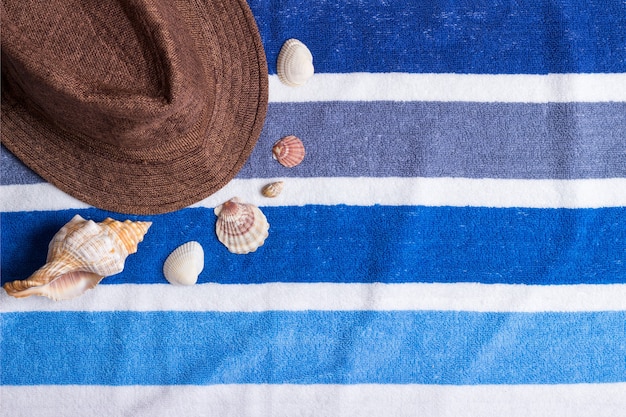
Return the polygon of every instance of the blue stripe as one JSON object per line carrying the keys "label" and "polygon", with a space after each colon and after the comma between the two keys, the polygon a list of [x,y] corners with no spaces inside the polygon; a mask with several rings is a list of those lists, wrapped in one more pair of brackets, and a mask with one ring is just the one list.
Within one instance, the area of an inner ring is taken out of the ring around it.
{"label": "blue stripe", "polygon": [[[626,128],[626,103],[560,103],[538,104],[505,103],[345,102],[318,102],[314,103],[271,103],[260,140],[237,178],[289,176],[307,177],[318,176],[401,176],[487,178],[545,178],[558,179],[626,177],[626,148],[623,141]],[[271,148],[274,142],[286,134],[295,134],[302,138],[307,148],[307,158],[295,169],[286,169],[271,159]],[[1,184],[42,182],[13,157],[3,156],[0,179]]]}
{"label": "blue stripe", "polygon": [[626,4],[619,0],[574,0],[517,2],[506,0],[463,0],[451,2],[403,1],[381,2],[336,0],[320,2],[293,0],[274,2],[251,0],[249,4],[256,18],[267,55],[270,73],[275,73],[277,55],[283,42],[290,37],[298,38],[310,46],[317,72],[382,72],[523,73],[626,72]]}
{"label": "blue stripe", "polygon": [[180,312],[72,312],[3,314],[2,383],[10,385],[37,384],[71,384],[140,385],[259,383],[332,384],[380,383],[459,384],[546,384],[598,383],[626,381],[626,312],[583,313],[519,313],[423,312],[327,312],[317,311],[287,312],[273,311],[256,313]]}
{"label": "blue stripe", "polygon": [[[231,254],[218,242],[214,231],[215,217],[211,208],[186,209],[164,215],[140,217],[154,222],[138,252],[128,258],[124,272],[104,280],[103,283],[166,283],[161,271],[164,260],[175,247],[190,240],[198,240],[205,249],[206,266],[198,282],[242,283],[287,282],[466,282],[539,284],[626,283],[626,208],[580,209],[506,209],[466,207],[378,206],[369,207],[308,205],[301,207],[263,207],[270,224],[270,234],[263,247],[248,255]],[[76,213],[101,221],[108,213],[95,209],[62,211],[2,213],[2,282],[23,279],[44,263],[48,243],[56,231]],[[126,217],[112,216],[121,220]]]}

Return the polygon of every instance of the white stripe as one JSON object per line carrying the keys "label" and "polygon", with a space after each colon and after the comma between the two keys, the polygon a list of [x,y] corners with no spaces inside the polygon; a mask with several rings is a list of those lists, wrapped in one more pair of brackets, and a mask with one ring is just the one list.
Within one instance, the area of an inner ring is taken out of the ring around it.
{"label": "white stripe", "polygon": [[[403,178],[393,177],[375,178],[318,177],[314,178],[282,178],[286,186],[279,197],[271,199],[262,196],[260,190],[265,184],[280,178],[260,179],[235,179],[218,192],[190,207],[214,207],[236,195],[245,201],[261,206],[300,206],[312,204],[323,205],[343,204],[356,206],[383,205],[463,206],[487,207],[574,208],[626,207],[626,178],[566,180],[483,179],[453,178]],[[6,185],[0,187],[0,212],[72,209],[80,209],[88,206],[47,183],[21,185]]]}
{"label": "white stripe", "polygon": [[37,184],[9,185],[4,185],[0,186],[0,212],[60,210],[72,208],[77,209],[88,208],[90,206],[63,192],[54,186],[48,183],[35,183]]}
{"label": "white stripe", "polygon": [[558,74],[538,75],[516,74],[430,74],[388,73],[356,73],[340,74],[320,73],[313,76],[305,85],[298,87],[290,87],[281,83],[276,75],[269,77],[269,102],[345,101],[444,101],[530,103],[569,102],[597,102],[626,101],[626,73],[596,74]]}
{"label": "white stripe", "polygon": [[581,417],[609,417],[623,416],[626,409],[626,383],[605,384],[539,385],[480,385],[476,386],[367,384],[363,385],[231,385],[185,386],[0,386],[1,415],[16,417],[55,417],[59,416],[106,417],[129,416],[140,417],[203,416],[272,417],[317,416],[403,417],[407,416],[466,417],[551,417],[558,416]]}
{"label": "white stripe", "polygon": [[0,312],[63,311],[215,311],[228,312],[291,311],[319,310],[326,311],[349,311],[364,310],[373,311],[422,310],[490,312],[563,312],[626,311],[626,284],[594,285],[584,284],[576,285],[543,286],[466,283],[444,284],[411,283],[401,284],[270,283],[266,284],[199,284],[188,288],[165,284],[129,284],[101,285],[75,299],[56,302],[43,297],[33,297],[18,299],[8,296],[5,291],[0,291]]}

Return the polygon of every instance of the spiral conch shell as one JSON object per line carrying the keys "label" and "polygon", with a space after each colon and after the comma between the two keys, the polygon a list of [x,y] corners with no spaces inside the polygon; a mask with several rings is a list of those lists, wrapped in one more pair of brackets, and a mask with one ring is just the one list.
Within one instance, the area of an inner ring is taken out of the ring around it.
{"label": "spiral conch shell", "polygon": [[246,254],[254,251],[263,244],[268,235],[269,225],[265,216],[258,207],[251,204],[243,203],[239,198],[235,197],[216,207],[214,212],[218,217],[216,224],[216,233],[220,241],[227,247],[230,252],[238,254]]}
{"label": "spiral conch shell", "polygon": [[100,223],[84,219],[80,215],[76,215],[56,233],[49,245],[46,264],[26,279],[10,282],[3,285],[9,295],[20,298],[34,295],[45,296],[55,300],[61,300],[73,298],[96,286],[104,277],[120,273],[123,269],[126,258],[136,251],[152,222],[135,222],[128,220],[122,222],[109,218]]}
{"label": "spiral conch shell", "polygon": [[289,86],[300,86],[306,83],[314,74],[313,58],[309,49],[300,41],[296,39],[289,39],[282,46],[277,59],[277,74],[280,81]]}

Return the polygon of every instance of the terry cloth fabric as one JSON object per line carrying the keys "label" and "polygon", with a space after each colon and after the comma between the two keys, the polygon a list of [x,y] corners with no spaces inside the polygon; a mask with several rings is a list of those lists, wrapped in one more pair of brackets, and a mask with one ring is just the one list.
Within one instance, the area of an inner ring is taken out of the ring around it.
{"label": "terry cloth fabric", "polygon": [[[57,303],[43,298],[14,299],[0,293],[1,416],[161,416],[180,415],[263,416],[618,416],[626,410],[626,69],[626,5],[620,0],[507,2],[498,0],[406,2],[250,1],[267,55],[270,74],[268,117],[255,150],[237,177],[218,193],[196,205],[165,215],[125,217],[154,222],[136,254],[129,256],[125,269],[77,299]],[[43,264],[49,238],[75,214],[98,221],[114,214],[86,206],[39,179],[2,150],[2,282],[25,278]],[[269,237],[261,248],[248,255],[231,255],[215,238],[213,207],[234,196],[259,205],[270,222]],[[283,41],[296,37],[311,48],[317,73],[304,87],[283,87],[276,77],[276,58]],[[174,287],[167,283],[160,269],[171,250],[192,239],[203,244],[206,264],[195,287]],[[289,170],[271,159],[271,144],[289,133],[301,137],[308,151],[302,164]],[[262,197],[259,188],[276,179],[285,180],[284,192],[275,200]]]}

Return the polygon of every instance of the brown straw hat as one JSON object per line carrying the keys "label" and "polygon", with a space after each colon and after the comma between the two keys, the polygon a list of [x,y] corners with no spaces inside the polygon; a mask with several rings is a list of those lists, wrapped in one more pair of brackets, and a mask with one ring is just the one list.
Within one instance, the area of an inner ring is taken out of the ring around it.
{"label": "brown straw hat", "polygon": [[3,0],[1,13],[2,33],[2,143],[26,164],[45,179],[70,195],[102,209],[135,214],[148,214],[168,212],[190,205],[214,193],[235,176],[249,156],[261,132],[267,108],[267,67],[264,51],[254,18],[245,0]]}

